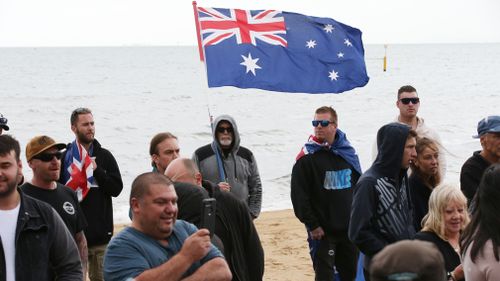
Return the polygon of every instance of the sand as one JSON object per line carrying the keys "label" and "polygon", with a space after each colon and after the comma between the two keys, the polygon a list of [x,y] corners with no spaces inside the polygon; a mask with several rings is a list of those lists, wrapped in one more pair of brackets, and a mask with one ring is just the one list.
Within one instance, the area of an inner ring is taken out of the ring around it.
{"label": "sand", "polygon": [[[313,280],[314,278],[311,261],[308,251],[305,228],[294,215],[292,210],[287,210],[262,212],[258,219],[254,220],[265,252],[265,272],[263,280],[269,281],[280,280],[294,281]],[[121,230],[125,225],[121,224],[116,226],[115,233]]]}

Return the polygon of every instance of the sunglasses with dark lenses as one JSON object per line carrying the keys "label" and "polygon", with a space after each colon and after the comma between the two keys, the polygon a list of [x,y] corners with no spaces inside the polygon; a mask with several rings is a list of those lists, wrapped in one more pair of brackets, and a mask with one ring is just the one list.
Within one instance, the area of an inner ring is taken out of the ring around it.
{"label": "sunglasses with dark lenses", "polygon": [[53,153],[42,153],[37,155],[33,157],[33,159],[37,159],[42,161],[44,162],[48,162],[52,161],[54,157],[59,160],[62,156],[62,152],[57,152]]}
{"label": "sunglasses with dark lenses", "polygon": [[408,105],[411,101],[412,104],[418,104],[419,102],[419,98],[417,97],[413,97],[415,98],[401,98],[400,100],[404,105]]}
{"label": "sunglasses with dark lenses", "polygon": [[231,133],[233,132],[233,129],[230,127],[227,128],[223,127],[219,127],[215,130],[220,133],[226,133],[224,132]]}
{"label": "sunglasses with dark lenses", "polygon": [[6,125],[8,121],[8,119],[2,116],[0,116],[0,125]]}
{"label": "sunglasses with dark lenses", "polygon": [[332,122],[328,120],[313,120],[312,123],[313,127],[317,127],[321,124],[322,127],[326,127],[330,124],[334,123],[336,122]]}

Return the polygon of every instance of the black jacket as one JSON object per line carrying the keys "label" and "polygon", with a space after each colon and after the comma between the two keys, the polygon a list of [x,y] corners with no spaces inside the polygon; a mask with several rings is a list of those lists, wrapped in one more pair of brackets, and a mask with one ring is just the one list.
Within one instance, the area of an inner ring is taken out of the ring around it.
{"label": "black jacket", "polygon": [[231,193],[225,191],[221,191],[217,185],[207,181],[203,181],[203,186],[208,192],[209,196],[217,200],[217,206],[216,213],[217,219],[215,231],[224,244],[224,253],[230,269],[233,275],[233,281],[253,281],[262,280],[264,272],[264,252],[256,229],[252,219],[247,205]]}
{"label": "black jacket", "polygon": [[[98,141],[94,139],[92,157],[96,157],[95,159],[97,167],[94,171],[93,175],[98,185],[98,188],[91,188],[84,200],[80,203],[82,210],[85,215],[88,225],[84,230],[87,241],[89,247],[108,243],[113,234],[113,218],[112,197],[117,197],[121,192],[123,188],[123,183],[118,165],[112,154],[106,149],[102,148]],[[67,147],[66,151],[71,150],[71,142]],[[60,169],[64,169],[65,165],[63,162]],[[65,159],[65,152],[61,159]]]}
{"label": "black jacket", "polygon": [[[21,200],[16,230],[15,261],[16,281],[33,280],[83,280],[83,275],[79,252],[72,236],[57,213],[46,203],[25,195],[19,188]],[[5,254],[0,240],[0,281],[6,281]]]}
{"label": "black jacket", "polygon": [[422,227],[421,224],[423,218],[428,212],[428,203],[432,190],[428,186],[424,184],[419,175],[413,172],[409,179],[410,195],[413,206],[413,214],[414,226],[416,231],[420,231]]}
{"label": "black jacket", "polygon": [[490,163],[480,155],[480,151],[476,151],[463,165],[461,169],[460,178],[460,183],[461,189],[465,196],[467,197],[469,205],[474,197],[480,182],[483,174],[487,167],[489,167],[491,163]]}
{"label": "black jacket", "polygon": [[[346,236],[349,223],[353,192],[354,187],[360,176],[358,172],[346,161],[341,157],[327,150],[321,150],[312,154],[308,154],[300,158],[293,167],[291,179],[291,198],[296,216],[310,231],[320,226],[328,235]],[[325,187],[327,179],[331,179],[331,186]]]}
{"label": "black jacket", "polygon": [[406,141],[410,128],[400,123],[391,123],[382,127],[378,132],[377,138],[378,154],[374,163],[360,178],[355,188],[349,231],[349,237],[367,257],[365,264],[365,268],[373,256],[389,244],[404,239],[411,239],[415,235],[408,184],[407,169],[402,169],[401,164]]}

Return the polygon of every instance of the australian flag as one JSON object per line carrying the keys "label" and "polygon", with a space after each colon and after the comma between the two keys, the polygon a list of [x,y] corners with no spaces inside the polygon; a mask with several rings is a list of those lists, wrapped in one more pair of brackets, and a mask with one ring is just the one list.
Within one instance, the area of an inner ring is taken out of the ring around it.
{"label": "australian flag", "polygon": [[369,79],[367,75],[360,30],[346,25],[329,18],[321,18],[273,10],[246,10],[197,7],[201,40],[205,56],[209,87],[232,86],[243,88],[256,88],[284,92],[321,93],[339,93],[366,85]]}

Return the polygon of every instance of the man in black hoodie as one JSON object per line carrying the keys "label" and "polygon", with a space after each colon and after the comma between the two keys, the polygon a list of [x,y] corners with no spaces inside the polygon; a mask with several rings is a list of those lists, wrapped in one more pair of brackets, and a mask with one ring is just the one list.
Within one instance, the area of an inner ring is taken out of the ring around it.
{"label": "man in black hoodie", "polygon": [[408,125],[397,123],[390,123],[380,128],[377,135],[378,154],[373,164],[360,178],[355,187],[349,230],[349,237],[365,256],[364,266],[365,280],[369,280],[369,265],[372,258],[387,245],[405,239],[412,239],[415,233],[412,216],[412,209],[409,193],[407,171],[410,164],[416,157],[416,133]]}

